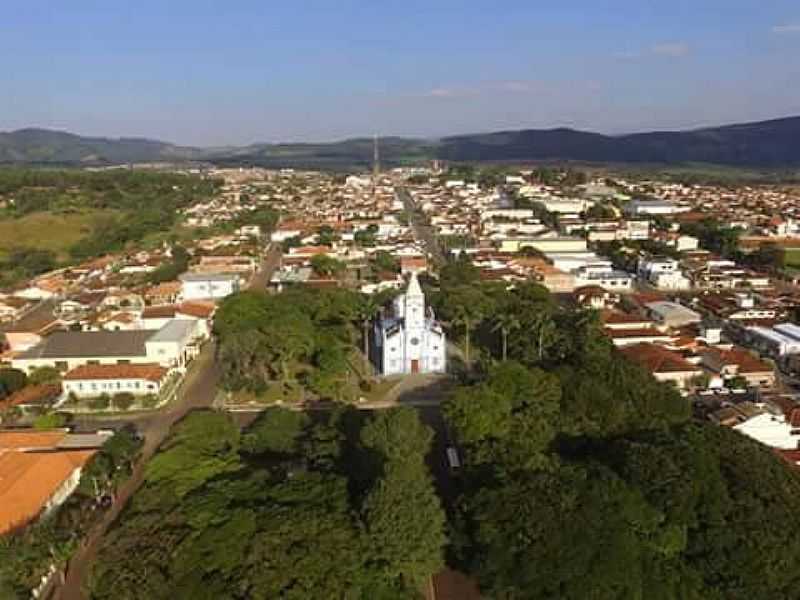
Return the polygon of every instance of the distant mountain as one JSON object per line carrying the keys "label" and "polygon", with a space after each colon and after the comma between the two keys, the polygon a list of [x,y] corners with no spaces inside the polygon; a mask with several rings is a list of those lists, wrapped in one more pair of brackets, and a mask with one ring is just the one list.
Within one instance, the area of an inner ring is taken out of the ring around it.
{"label": "distant mountain", "polygon": [[800,116],[782,119],[686,131],[642,133],[618,136],[609,136],[566,129],[512,131],[483,134],[454,136],[442,139],[437,151],[440,158],[456,161],[497,160],[548,160],[553,159],[601,162],[689,163],[694,162],[763,167],[800,166]]}
{"label": "distant mountain", "polygon": [[[380,138],[381,163],[390,167],[438,158],[454,161],[517,161],[568,160],[594,162],[645,163],[710,163],[749,167],[800,167],[800,116],[766,121],[684,131],[654,132],[612,136],[563,128],[544,130],[521,130],[446,137],[439,140],[424,140],[395,137]],[[369,166],[373,161],[373,142],[371,138],[357,138],[328,143],[282,144],[255,144],[241,147],[209,148],[185,147],[148,139],[83,137],[69,133],[39,129],[24,129],[0,134],[0,163],[101,165],[137,162],[209,161],[222,165],[259,165],[269,167],[286,167],[336,169]]]}
{"label": "distant mountain", "polygon": [[0,163],[69,164],[114,164],[134,162],[185,160],[204,158],[208,153],[203,150],[181,147],[158,141],[140,138],[122,138],[116,139],[93,137],[85,137],[65,132],[31,128],[5,133],[0,132]]}

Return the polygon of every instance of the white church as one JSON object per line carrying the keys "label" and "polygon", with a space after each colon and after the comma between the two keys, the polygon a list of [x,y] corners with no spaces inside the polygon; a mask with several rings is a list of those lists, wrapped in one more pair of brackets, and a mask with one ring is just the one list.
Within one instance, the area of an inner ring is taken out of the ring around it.
{"label": "white church", "polygon": [[384,375],[446,372],[446,340],[444,332],[434,317],[432,309],[426,307],[425,298],[415,273],[413,272],[406,292],[394,299],[392,306],[392,313],[384,315],[376,321],[374,329],[374,350],[373,357],[377,370]]}

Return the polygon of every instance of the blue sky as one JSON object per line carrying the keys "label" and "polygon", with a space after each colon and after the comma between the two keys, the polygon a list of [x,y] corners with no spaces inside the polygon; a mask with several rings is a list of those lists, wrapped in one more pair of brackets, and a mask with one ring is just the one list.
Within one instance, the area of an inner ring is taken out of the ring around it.
{"label": "blue sky", "polygon": [[424,2],[354,1],[193,0],[77,1],[0,0],[0,131],[31,126],[58,128],[91,135],[152,137],[185,144],[220,145],[261,141],[328,140],[356,135],[387,134],[434,136],[509,128],[567,126],[612,133],[665,128],[680,128],[800,114],[800,3],[796,0],[628,0],[539,2],[531,0],[492,2],[437,0]]}

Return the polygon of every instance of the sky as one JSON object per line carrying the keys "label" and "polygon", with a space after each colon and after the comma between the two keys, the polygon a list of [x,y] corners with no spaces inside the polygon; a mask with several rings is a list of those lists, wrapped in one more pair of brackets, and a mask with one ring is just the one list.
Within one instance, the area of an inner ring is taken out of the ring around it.
{"label": "sky", "polygon": [[76,0],[72,1],[0,0],[0,131],[39,126],[87,135],[148,137],[181,144],[210,146],[285,141],[322,141],[372,134],[430,137],[505,129],[571,127],[613,134],[659,129],[674,129],[800,115],[800,3],[796,0],[566,0],[551,2],[528,0],[479,1],[299,0],[292,2],[265,0]]}

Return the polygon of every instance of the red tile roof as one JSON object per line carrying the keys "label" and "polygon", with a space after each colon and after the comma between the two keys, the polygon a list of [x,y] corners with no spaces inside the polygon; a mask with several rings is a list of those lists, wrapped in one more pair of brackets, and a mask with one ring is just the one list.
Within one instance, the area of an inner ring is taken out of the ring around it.
{"label": "red tile roof", "polygon": [[652,373],[683,373],[687,372],[700,371],[699,367],[690,363],[678,354],[658,345],[646,343],[640,343],[624,348],[620,350],[628,359],[644,367]]}
{"label": "red tile roof", "polygon": [[110,365],[83,365],[73,369],[64,375],[64,380],[87,380],[110,379],[145,379],[151,381],[157,382],[161,381],[169,370],[157,364],[112,364]]}

